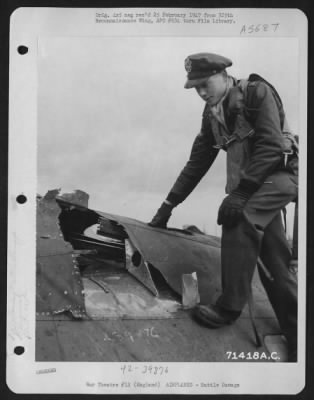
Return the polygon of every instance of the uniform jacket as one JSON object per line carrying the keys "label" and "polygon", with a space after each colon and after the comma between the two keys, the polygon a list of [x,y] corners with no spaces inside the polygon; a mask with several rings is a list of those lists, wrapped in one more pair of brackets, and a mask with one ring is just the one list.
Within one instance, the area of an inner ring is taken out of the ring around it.
{"label": "uniform jacket", "polygon": [[[244,107],[240,107],[238,103],[237,94],[240,88],[240,82],[233,79],[233,85],[223,103],[224,115],[228,131],[221,132],[222,126],[218,127],[219,132],[226,136],[235,134],[238,139],[227,147],[218,142],[217,132],[217,125],[210,116],[208,105],[205,106],[202,118],[201,130],[194,141],[189,159],[176,181],[166,199],[175,205],[183,201],[193,190],[212,165],[221,147],[227,151],[227,181],[226,192],[229,193],[239,185],[249,187],[252,192],[258,189],[268,176],[278,170],[283,168],[283,156],[284,144],[282,132],[282,127],[284,115],[281,105],[271,89],[266,83],[259,81],[248,82]],[[230,151],[236,146],[240,148],[235,151]],[[238,118],[241,112],[245,114]]]}

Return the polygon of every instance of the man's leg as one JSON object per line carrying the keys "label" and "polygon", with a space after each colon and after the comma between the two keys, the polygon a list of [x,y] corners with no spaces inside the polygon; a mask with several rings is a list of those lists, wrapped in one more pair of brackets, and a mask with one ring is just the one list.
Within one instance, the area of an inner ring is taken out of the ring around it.
{"label": "man's leg", "polygon": [[261,246],[264,230],[278,214],[282,208],[297,197],[297,177],[283,172],[279,172],[269,177],[267,180],[248,202],[244,210],[244,218],[235,228],[227,228],[223,227],[221,256],[222,278],[222,294],[218,300],[215,307],[207,306],[200,306],[195,309],[195,316],[210,327],[218,327],[231,322],[239,315],[250,295],[252,278]]}
{"label": "man's leg", "polygon": [[251,291],[251,284],[259,253],[263,236],[263,231],[258,229],[251,224],[244,218],[238,225],[233,228],[227,228],[223,227],[222,231],[221,254],[222,294],[216,303],[225,310],[241,311],[247,302]]}
{"label": "man's leg", "polygon": [[288,342],[288,350],[291,356],[296,358],[297,340],[297,280],[295,275],[288,269],[291,256],[291,251],[286,238],[280,213],[278,214],[268,226],[265,230],[261,248],[260,258],[272,276],[272,280],[269,279],[262,268],[258,268],[261,280],[263,284],[276,315],[282,331]]}
{"label": "man's leg", "polygon": [[232,228],[227,228],[223,227],[222,236],[221,262],[222,276],[222,294],[217,301],[215,305],[200,305],[195,308],[194,313],[195,318],[201,322],[212,328],[218,328],[224,325],[229,324],[239,317],[244,306],[248,300],[251,290],[251,283],[260,249],[263,233],[250,224],[244,217],[239,224]]}
{"label": "man's leg", "polygon": [[[236,310],[241,311],[250,295],[252,277],[261,248],[264,232],[267,232],[268,225],[279,215],[281,210],[290,202],[296,198],[297,194],[297,177],[283,172],[279,172],[269,177],[267,180],[248,202],[244,210],[244,219],[235,228],[229,229],[223,227],[222,238],[221,263],[222,271],[222,295],[218,300],[218,304],[227,309]],[[278,257],[285,256],[287,255],[278,250]],[[278,223],[273,226],[276,228],[283,228]]]}

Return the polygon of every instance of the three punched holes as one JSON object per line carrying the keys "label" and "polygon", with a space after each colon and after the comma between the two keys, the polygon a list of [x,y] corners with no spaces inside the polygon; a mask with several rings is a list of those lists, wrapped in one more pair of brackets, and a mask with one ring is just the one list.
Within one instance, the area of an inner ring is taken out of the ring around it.
{"label": "three punched holes", "polygon": [[[16,197],[16,199],[17,203],[22,204],[26,203],[27,199],[27,198],[25,195],[21,194]],[[17,50],[19,54],[24,55],[28,53],[28,47],[21,45],[22,46],[18,46]],[[14,353],[17,355],[21,355],[25,352],[25,348],[22,346],[16,346],[14,349]]]}

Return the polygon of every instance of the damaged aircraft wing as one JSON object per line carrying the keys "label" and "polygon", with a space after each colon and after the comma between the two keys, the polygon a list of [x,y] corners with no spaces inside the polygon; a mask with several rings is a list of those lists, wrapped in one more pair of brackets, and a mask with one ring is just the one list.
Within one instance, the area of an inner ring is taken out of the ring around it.
{"label": "damaged aircraft wing", "polygon": [[[134,356],[134,350],[125,345],[128,339],[132,346],[137,338],[142,344],[138,349],[137,360],[198,360],[223,361],[224,347],[221,341],[228,343],[234,341],[233,348],[254,349],[254,340],[247,309],[243,312],[237,328],[232,328],[218,332],[199,326],[182,306],[182,301],[188,280],[183,278],[197,275],[200,303],[214,302],[220,291],[220,239],[203,233],[193,227],[185,229],[163,229],[153,228],[138,220],[94,210],[88,209],[88,195],[82,191],[60,196],[56,189],[37,199],[37,288],[36,301],[37,321],[37,359],[97,360],[126,361]],[[258,325],[263,326],[267,333],[278,333],[278,325],[270,306],[261,287],[258,283],[253,288],[256,304],[256,314]],[[198,334],[211,350],[207,353],[200,349],[191,351],[190,337]],[[77,340],[80,347],[87,346],[82,356],[69,349],[71,340]],[[57,343],[48,347],[42,343],[49,336],[48,343],[56,336]],[[105,339],[105,346],[95,350],[94,343]],[[163,331],[172,343],[170,347],[161,339]],[[147,347],[147,341],[152,345],[158,342],[158,351],[151,347]],[[80,324],[68,325],[71,320],[81,320]],[[147,321],[155,321],[153,327],[147,328]],[[120,350],[110,345],[116,341]],[[60,338],[63,334],[65,343],[60,344]],[[99,324],[91,326],[96,319]],[[65,356],[65,348],[70,353]],[[175,319],[175,323],[166,322]]]}
{"label": "damaged aircraft wing", "polygon": [[[202,303],[207,303],[213,300],[219,290],[220,280],[220,240],[215,237],[185,230],[173,229],[163,229],[153,228],[142,222],[129,218],[101,212],[91,211],[58,198],[57,201],[62,209],[60,216],[60,227],[70,242],[75,243],[78,234],[83,235],[82,230],[87,228],[87,223],[94,223],[94,216],[98,216],[99,225],[98,232],[99,237],[105,236],[126,241],[127,269],[132,274],[157,296],[158,292],[153,279],[154,269],[158,270],[172,289],[182,296],[182,275],[197,272],[200,297]],[[82,226],[78,228],[79,221],[82,221]]]}

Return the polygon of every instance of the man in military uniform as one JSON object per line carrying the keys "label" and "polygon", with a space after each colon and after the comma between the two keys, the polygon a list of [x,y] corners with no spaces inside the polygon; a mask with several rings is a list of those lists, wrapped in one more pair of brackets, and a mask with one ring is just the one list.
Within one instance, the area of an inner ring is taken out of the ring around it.
{"label": "man in military uniform", "polygon": [[285,151],[285,117],[280,97],[270,84],[257,75],[251,75],[248,80],[239,81],[227,74],[226,68],[232,65],[231,60],[215,54],[207,53],[200,53],[189,56],[184,62],[188,77],[184,88],[195,88],[198,94],[205,102],[200,133],[196,136],[189,159],[163,203],[150,223],[154,227],[165,228],[174,208],[185,200],[209,169],[221,148],[227,152],[227,175],[226,196],[219,209],[217,223],[222,226],[221,250],[222,292],[215,305],[198,305],[194,311],[195,318],[210,328],[218,328],[234,322],[240,315],[250,296],[252,278],[259,256],[271,275],[272,279],[259,267],[260,276],[288,344],[289,361],[296,361],[297,341],[297,282],[288,267],[291,259],[291,252],[282,223],[281,212],[287,204],[297,198],[297,175],[289,165]]}

